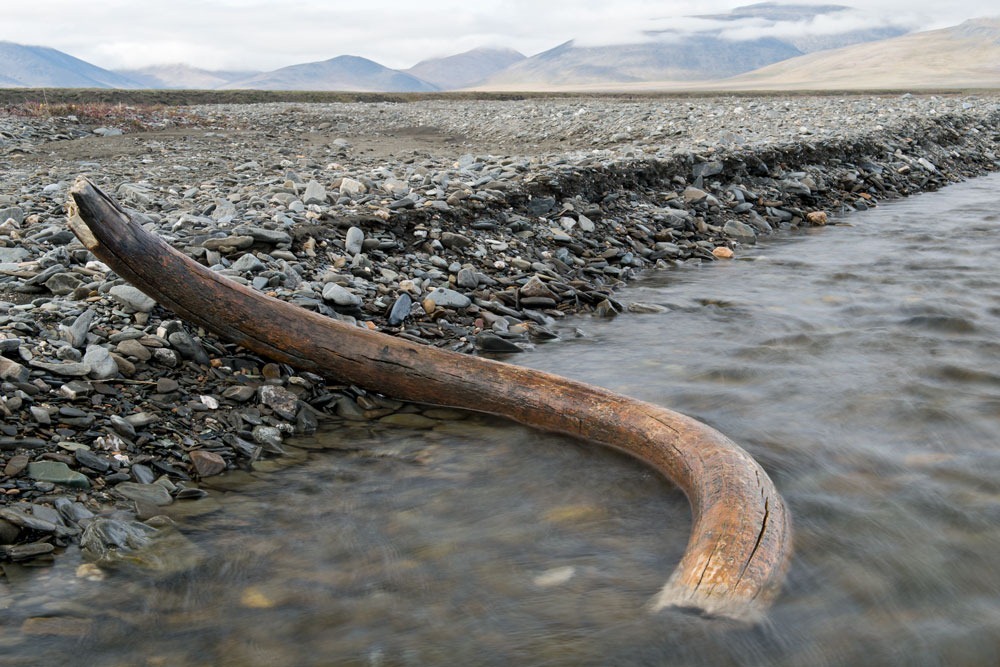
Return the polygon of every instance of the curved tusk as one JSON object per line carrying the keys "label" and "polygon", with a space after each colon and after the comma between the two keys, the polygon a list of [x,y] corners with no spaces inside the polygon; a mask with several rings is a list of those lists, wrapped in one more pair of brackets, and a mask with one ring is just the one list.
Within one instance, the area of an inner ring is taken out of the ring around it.
{"label": "curved tusk", "polygon": [[182,254],[145,230],[129,213],[87,179],[80,176],[70,191],[69,225],[86,247],[126,280],[185,319],[271,359],[410,401],[437,404],[495,414],[544,430],[566,434],[623,450],[653,466],[685,491],[693,511],[692,535],[679,565],[651,604],[653,611],[675,606],[717,616],[753,621],[761,617],[780,590],[792,551],[790,517],[771,480],[750,455],[722,434],[687,416],[594,386],[538,371],[418,344],[337,321],[262,294],[219,275]]}

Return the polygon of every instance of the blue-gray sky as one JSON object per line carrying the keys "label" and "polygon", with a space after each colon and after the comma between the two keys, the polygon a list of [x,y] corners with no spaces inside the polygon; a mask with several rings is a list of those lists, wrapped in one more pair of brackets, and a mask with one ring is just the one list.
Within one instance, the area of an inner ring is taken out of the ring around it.
{"label": "blue-gray sky", "polygon": [[[389,67],[407,68],[426,58],[450,55],[481,46],[505,46],[531,56],[573,38],[585,43],[617,43],[635,40],[643,31],[679,28],[698,30],[717,26],[690,16],[725,12],[751,2],[716,0],[456,0],[388,0],[367,3],[354,0],[86,0],[5,0],[0,15],[0,39],[17,43],[50,46],[111,70],[167,63],[184,63],[209,69],[243,69],[266,70],[348,54],[367,57]],[[931,29],[956,25],[966,19],[1000,14],[996,0],[849,0],[838,3],[860,7],[806,24],[769,25],[749,21],[730,26],[733,36],[834,31],[844,27],[897,25],[911,29]],[[799,0],[798,4],[833,4],[835,0]]]}

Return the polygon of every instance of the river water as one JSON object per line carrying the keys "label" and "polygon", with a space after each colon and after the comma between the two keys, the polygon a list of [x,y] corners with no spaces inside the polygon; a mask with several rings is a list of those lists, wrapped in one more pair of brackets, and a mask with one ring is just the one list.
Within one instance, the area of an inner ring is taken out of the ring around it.
{"label": "river water", "polygon": [[[0,610],[0,664],[205,665],[1000,665],[1000,262],[1000,177],[999,173],[844,218],[835,226],[776,237],[730,261],[653,273],[620,294],[621,301],[659,305],[661,312],[562,321],[562,339],[512,361],[606,386],[690,414],[725,432],[752,453],[771,474],[794,516],[796,552],[785,588],[765,623],[752,628],[672,611],[650,614],[646,605],[677,563],[691,527],[685,497],[645,466],[618,453],[483,417],[430,411],[434,426],[416,429],[337,424],[300,446],[270,474],[226,476],[207,500],[171,506],[183,537],[169,545],[170,572],[125,569],[98,577],[71,552],[49,567],[10,570]],[[39,631],[38,617],[57,623]]]}

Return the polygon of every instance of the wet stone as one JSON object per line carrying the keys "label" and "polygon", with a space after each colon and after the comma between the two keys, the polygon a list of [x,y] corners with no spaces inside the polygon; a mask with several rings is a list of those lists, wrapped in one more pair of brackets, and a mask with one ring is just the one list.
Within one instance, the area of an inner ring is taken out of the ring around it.
{"label": "wet stone", "polygon": [[203,450],[193,450],[189,454],[192,464],[198,476],[202,478],[219,474],[225,470],[227,466],[225,459],[217,453]]}
{"label": "wet stone", "polygon": [[490,333],[483,333],[476,337],[475,344],[477,349],[484,352],[495,353],[520,353],[525,351],[515,343]]}
{"label": "wet stone", "polygon": [[153,483],[146,484],[130,482],[122,482],[114,487],[116,492],[129,499],[138,502],[146,503],[158,506],[162,506],[169,505],[173,500],[169,492],[163,486]]}
{"label": "wet stone", "polygon": [[98,472],[107,472],[112,466],[111,461],[88,450],[80,448],[74,452],[74,459],[82,466]]}
{"label": "wet stone", "polygon": [[133,464],[131,468],[131,473],[136,482],[143,485],[150,485],[155,481],[156,475],[148,466],[141,464]]}
{"label": "wet stone", "polygon": [[294,420],[298,411],[298,397],[294,393],[283,387],[275,385],[264,385],[258,390],[260,402],[273,410],[281,417],[288,420]]}
{"label": "wet stone", "polygon": [[0,545],[8,545],[16,543],[20,535],[21,531],[16,525],[4,519],[0,519]]}
{"label": "wet stone", "polygon": [[10,457],[5,466],[3,471],[3,475],[8,478],[12,478],[18,476],[27,468],[29,461],[28,456],[23,454]]}
{"label": "wet stone", "polygon": [[0,554],[1,554],[14,561],[33,559],[53,552],[56,548],[53,544],[45,542],[36,542],[25,544],[0,546]]}
{"label": "wet stone", "polygon": [[64,463],[56,461],[36,461],[28,464],[28,476],[37,481],[58,484],[74,488],[86,489],[90,487],[90,482],[85,475],[72,470]]}

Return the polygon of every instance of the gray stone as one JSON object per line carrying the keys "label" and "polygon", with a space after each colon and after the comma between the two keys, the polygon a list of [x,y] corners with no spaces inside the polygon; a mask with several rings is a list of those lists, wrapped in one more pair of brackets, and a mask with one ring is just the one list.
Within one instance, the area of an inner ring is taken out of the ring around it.
{"label": "gray stone", "polygon": [[232,221],[235,217],[237,213],[235,204],[226,199],[217,198],[215,210],[212,213],[213,218],[218,222],[224,224]]}
{"label": "gray stone", "polygon": [[83,358],[83,363],[90,366],[89,377],[96,380],[104,380],[116,377],[119,371],[117,363],[112,357],[108,349],[98,345],[89,345],[87,348]]}
{"label": "gray stone", "polygon": [[232,264],[230,268],[233,270],[241,273],[248,272],[254,273],[262,270],[266,267],[261,260],[251,253],[247,253],[243,255]]}
{"label": "gray stone", "polygon": [[137,312],[147,313],[152,311],[156,304],[155,300],[146,295],[138,289],[130,285],[117,285],[108,290],[113,298],[125,307]]}
{"label": "gray stone", "polygon": [[[200,364],[208,364],[210,359],[203,346],[185,331],[177,331],[168,335],[168,342],[180,353],[183,358],[193,360]],[[154,356],[159,356],[154,353]]]}
{"label": "gray stone", "polygon": [[233,232],[252,237],[253,241],[273,245],[291,243],[292,238],[288,233],[281,230],[272,229],[256,226],[240,226]]}
{"label": "gray stone", "polygon": [[326,188],[314,180],[310,180],[306,187],[305,191],[302,198],[303,203],[307,205],[318,205],[325,204],[327,200]]}
{"label": "gray stone", "polygon": [[72,324],[68,326],[60,324],[59,328],[63,339],[75,348],[79,348],[84,345],[92,322],[97,312],[92,308],[88,308],[76,318]]}
{"label": "gray stone", "polygon": [[391,309],[388,319],[389,326],[398,326],[403,323],[406,318],[410,315],[412,307],[412,300],[408,293],[403,292],[399,294]]}
{"label": "gray stone", "polygon": [[703,202],[709,197],[709,193],[699,188],[689,186],[683,191],[682,196],[685,202],[689,204],[695,204]]}
{"label": "gray stone", "polygon": [[116,492],[129,499],[138,502],[146,503],[158,506],[163,506],[171,504],[173,500],[168,490],[159,484],[143,484],[132,482],[121,482],[113,488]]}
{"label": "gray stone", "polygon": [[427,295],[427,299],[431,301],[435,306],[440,307],[456,309],[463,309],[469,307],[472,303],[470,298],[454,290],[446,288],[439,288]]}
{"label": "gray stone", "polygon": [[230,386],[223,391],[222,396],[225,399],[241,403],[246,401],[253,397],[255,391],[252,387],[245,385],[237,385],[235,386]]}
{"label": "gray stone", "polygon": [[[0,208],[0,221],[5,221],[9,219],[12,219],[19,225],[23,223],[25,218],[25,214],[23,208],[16,206],[11,207],[4,207]],[[0,254],[0,262],[7,261],[11,261],[2,259],[2,254]]]}
{"label": "gray stone", "polygon": [[412,197],[408,196],[390,202],[387,207],[391,210],[396,210],[413,208],[416,204],[416,200]]}
{"label": "gray stone", "polygon": [[89,364],[82,362],[77,362],[57,364],[44,362],[34,359],[29,362],[31,367],[38,368],[57,375],[72,377],[82,377],[88,375],[92,370]]}
{"label": "gray stone", "polygon": [[51,291],[54,295],[64,296],[73,293],[82,283],[81,279],[77,274],[66,272],[62,272],[54,275],[44,282],[45,287]]}
{"label": "gray stone", "polygon": [[335,283],[328,283],[323,287],[322,298],[326,301],[331,302],[338,306],[349,308],[358,308],[362,303],[362,299],[345,288]]}
{"label": "gray stone", "polygon": [[152,356],[152,352],[137,340],[131,339],[123,340],[117,344],[115,351],[121,355],[134,358],[140,361],[148,361]]}
{"label": "gray stone", "polygon": [[406,182],[393,178],[388,178],[380,184],[381,189],[388,194],[398,197],[406,195],[410,192],[410,187]]}
{"label": "gray stone", "polygon": [[281,446],[282,440],[281,430],[273,426],[257,425],[252,428],[252,436],[254,441],[262,446],[264,450],[273,453],[285,453]]}
{"label": "gray stone", "polygon": [[141,464],[133,464],[131,471],[133,477],[137,483],[145,485],[150,485],[155,481],[156,476],[152,469],[145,465]]}
{"label": "gray stone", "polygon": [[510,341],[490,333],[485,332],[478,335],[475,340],[476,348],[481,351],[495,353],[520,353],[524,351],[521,347]]}
{"label": "gray stone", "polygon": [[467,247],[472,244],[472,240],[462,234],[444,231],[441,235],[441,244],[445,247],[451,249],[459,249]]}
{"label": "gray stone", "polygon": [[[61,527],[57,524],[17,508],[11,507],[0,507],[0,519],[6,521],[15,526],[41,532],[52,533],[57,531]],[[28,505],[22,505],[18,507],[28,508]],[[61,464],[64,468],[66,464]]]}
{"label": "gray stone", "polygon": [[744,223],[733,220],[728,220],[723,228],[723,233],[739,243],[748,244],[755,244],[757,239],[756,234],[752,227]]}
{"label": "gray stone", "polygon": [[[111,557],[120,558],[125,556],[135,549],[141,548],[149,543],[156,529],[140,522],[105,518],[100,517],[88,524],[81,537],[80,546],[85,556],[89,560],[104,563]],[[123,484],[119,484],[116,488],[120,488]]]}
{"label": "gray stone", "polygon": [[477,289],[479,282],[478,274],[473,269],[467,268],[463,268],[458,271],[456,278],[456,282],[457,286],[468,289]]}
{"label": "gray stone", "polygon": [[252,246],[255,240],[253,236],[247,235],[234,235],[210,238],[204,241],[201,245],[208,250],[225,252],[229,252],[248,249]]}
{"label": "gray stone", "polygon": [[357,180],[345,177],[341,181],[339,190],[341,195],[349,197],[355,197],[366,192],[366,188],[364,184]]}
{"label": "gray stone", "polygon": [[295,419],[298,409],[298,399],[296,395],[284,387],[273,385],[262,385],[258,391],[259,393],[260,402],[270,408],[284,419],[291,421]]}
{"label": "gray stone", "polygon": [[85,467],[98,472],[107,472],[111,467],[111,462],[107,459],[96,454],[86,449],[80,448],[74,451],[74,457],[79,464]]}
{"label": "gray stone", "polygon": [[150,208],[155,202],[155,196],[152,190],[146,186],[134,183],[123,183],[119,187],[117,192],[120,199],[128,203],[134,204],[144,208]]}
{"label": "gray stone", "polygon": [[62,385],[59,390],[60,394],[72,400],[76,400],[81,398],[85,398],[93,393],[93,386],[88,382],[84,380],[73,380]]}
{"label": "gray stone", "polygon": [[66,486],[72,488],[85,489],[90,487],[90,482],[86,476],[78,472],[72,470],[64,463],[56,461],[35,461],[28,464],[28,476],[38,481],[49,482]]}
{"label": "gray stone", "polygon": [[364,239],[364,231],[354,225],[347,230],[345,241],[345,249],[348,254],[352,256],[356,255],[361,252]]}
{"label": "gray stone", "polygon": [[15,264],[23,261],[30,257],[30,252],[22,247],[0,247],[0,264]]}
{"label": "gray stone", "polygon": [[8,381],[19,382],[26,382],[30,374],[30,370],[24,366],[10,359],[0,356],[0,379]]}
{"label": "gray stone", "polygon": [[692,174],[695,179],[708,177],[720,174],[724,171],[724,164],[719,161],[709,161],[695,164],[692,170]]}
{"label": "gray stone", "polygon": [[801,182],[796,180],[785,179],[787,180],[781,180],[778,184],[781,189],[788,194],[809,195],[811,192],[810,188]]}

